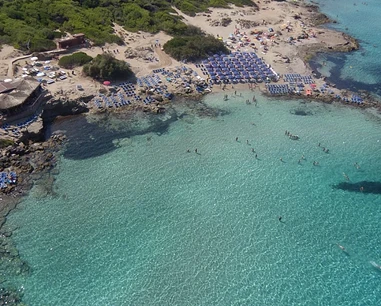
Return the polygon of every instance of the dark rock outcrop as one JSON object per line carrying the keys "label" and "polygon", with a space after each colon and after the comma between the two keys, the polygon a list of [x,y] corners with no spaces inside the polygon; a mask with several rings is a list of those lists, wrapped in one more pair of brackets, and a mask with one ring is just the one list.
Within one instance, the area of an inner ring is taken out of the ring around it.
{"label": "dark rock outcrop", "polygon": [[86,103],[91,100],[95,96],[91,96],[83,97],[77,99],[71,100],[66,99],[62,98],[53,98],[48,101],[45,106],[42,115],[43,120],[51,121],[58,116],[64,116],[75,115],[83,113],[89,112],[89,108],[88,108]]}

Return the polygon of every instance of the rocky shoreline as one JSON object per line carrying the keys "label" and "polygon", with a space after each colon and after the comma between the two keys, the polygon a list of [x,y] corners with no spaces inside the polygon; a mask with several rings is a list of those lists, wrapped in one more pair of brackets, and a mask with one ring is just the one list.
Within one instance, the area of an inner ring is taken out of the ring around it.
{"label": "rocky shoreline", "polygon": [[[20,258],[18,251],[12,240],[12,232],[4,226],[7,216],[17,205],[23,196],[27,195],[37,180],[41,183],[41,196],[53,193],[54,176],[52,174],[59,160],[59,153],[65,144],[66,135],[56,134],[45,140],[46,128],[58,116],[70,116],[94,112],[109,112],[109,110],[95,111],[88,103],[95,97],[91,95],[71,100],[60,97],[53,97],[45,104],[41,119],[34,123],[24,131],[20,138],[6,138],[10,144],[0,148],[0,169],[16,171],[18,178],[16,185],[10,185],[3,189],[0,199],[0,270],[2,277],[0,281],[0,305],[22,305],[22,291],[4,285],[4,275],[17,276],[30,274],[30,268],[27,263]],[[194,93],[177,92],[175,99],[171,101],[156,99],[156,102],[148,105],[140,104],[133,104],[122,109],[112,110],[112,112],[149,112],[155,114],[162,114],[175,103],[182,103],[194,113],[200,116],[219,116],[225,114],[221,110],[209,108],[202,101],[203,94],[192,92]],[[297,56],[301,58],[307,66],[310,59],[320,52],[349,52],[360,49],[358,41],[346,34],[342,33],[347,43],[328,46],[322,43],[297,47]],[[329,95],[325,94],[314,93],[309,97],[294,94],[277,96],[270,95],[267,91],[261,90],[262,94],[277,99],[302,99],[308,101],[317,101],[327,103],[334,103],[339,102],[345,105],[349,103],[340,101]],[[311,14],[310,22],[317,26],[333,22],[335,22],[319,11],[319,7],[315,5],[303,5]],[[360,92],[361,97],[368,102],[354,107],[380,107],[380,103],[368,92]]]}
{"label": "rocky shoreline", "polygon": [[[17,173],[17,183],[9,185],[1,190],[2,192],[0,199],[0,271],[1,275],[0,282],[0,305],[21,305],[22,292],[15,288],[11,288],[3,285],[5,281],[4,277],[26,275],[30,272],[30,268],[27,263],[20,258],[18,251],[12,239],[12,231],[8,229],[4,226],[7,216],[17,205],[23,196],[27,195],[33,186],[36,180],[44,180],[48,177],[52,178],[50,175],[51,170],[56,166],[58,159],[57,154],[64,143],[65,135],[55,135],[44,141],[39,143],[31,140],[28,142],[16,141],[12,144],[0,149],[0,168],[3,170],[11,169]],[[51,186],[45,184],[46,194],[49,194]]]}

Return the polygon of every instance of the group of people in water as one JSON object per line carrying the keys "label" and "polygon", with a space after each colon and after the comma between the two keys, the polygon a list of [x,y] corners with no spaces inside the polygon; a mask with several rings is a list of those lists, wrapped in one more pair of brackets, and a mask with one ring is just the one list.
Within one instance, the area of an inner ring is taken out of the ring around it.
{"label": "group of people in water", "polygon": [[[322,147],[323,151],[323,152],[328,153],[329,153],[329,149],[328,148]],[[319,142],[318,146],[320,147],[321,145]]]}

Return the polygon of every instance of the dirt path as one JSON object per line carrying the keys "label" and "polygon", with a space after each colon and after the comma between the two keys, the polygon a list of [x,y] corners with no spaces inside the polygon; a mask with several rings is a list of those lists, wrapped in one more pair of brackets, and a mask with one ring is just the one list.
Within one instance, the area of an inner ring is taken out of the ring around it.
{"label": "dirt path", "polygon": [[162,51],[160,47],[156,47],[155,50],[159,60],[159,63],[154,65],[150,65],[149,68],[151,69],[155,69],[165,67],[172,65],[172,61],[170,57],[163,51]]}

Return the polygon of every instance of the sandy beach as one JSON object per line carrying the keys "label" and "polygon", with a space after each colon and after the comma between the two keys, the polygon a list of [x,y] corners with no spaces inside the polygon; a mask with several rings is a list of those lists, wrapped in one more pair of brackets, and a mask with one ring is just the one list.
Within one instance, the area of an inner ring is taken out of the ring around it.
{"label": "sandy beach", "polygon": [[[316,9],[292,2],[260,1],[257,9],[247,7],[241,8],[232,6],[228,9],[214,8],[207,13],[201,13],[193,17],[187,16],[177,10],[184,22],[201,28],[205,33],[210,34],[224,41],[231,51],[255,52],[280,75],[287,73],[297,73],[308,76],[312,73],[306,62],[312,52],[333,50],[346,51],[356,48],[356,43],[341,33],[332,30],[319,28],[317,24],[326,21]],[[103,47],[95,47],[74,49],[65,54],[82,51],[93,57],[104,52],[112,53],[117,59],[127,61],[130,65],[137,78],[152,74],[152,70],[160,68],[174,70],[184,64],[177,61],[167,55],[160,47],[172,37],[162,32],[154,34],[140,32],[132,33],[115,24],[114,29],[116,34],[123,38],[125,45],[121,46],[111,44]],[[80,66],[70,71],[66,71],[68,79],[44,86],[56,98],[75,99],[83,96],[97,95],[100,89],[108,90],[106,86],[82,75]],[[31,63],[30,57],[24,56],[20,52],[9,46],[3,46],[0,55],[0,79],[21,77],[22,67]],[[181,84],[167,82],[168,90],[174,93],[181,93]],[[203,77],[202,71],[192,62],[185,65]],[[231,40],[233,33],[239,33],[241,39]],[[221,90],[220,86],[212,86],[211,91],[216,92]],[[247,84],[237,84],[236,89],[242,88],[247,89]],[[57,66],[57,59],[51,59],[50,66]],[[321,80],[315,80],[318,87],[325,82]],[[76,91],[77,85],[81,85],[84,90]],[[264,84],[260,84],[259,88],[265,91]],[[301,40],[297,37],[306,37]],[[58,53],[58,57],[64,56]]]}
{"label": "sandy beach", "polygon": [[[325,16],[320,14],[317,8],[292,2],[258,1],[258,8],[232,6],[228,9],[214,8],[206,13],[200,13],[193,17],[187,16],[177,10],[184,22],[201,28],[205,33],[210,34],[224,41],[231,51],[255,52],[281,76],[287,73],[297,73],[310,76],[312,72],[305,61],[316,51],[349,51],[358,47],[357,42],[339,32],[319,27],[320,23],[329,21]],[[114,55],[116,59],[128,61],[137,78],[143,77],[152,74],[153,70],[163,68],[169,71],[174,71],[184,65],[204,79],[207,77],[200,68],[199,63],[180,63],[169,56],[162,50],[162,46],[173,37],[162,32],[155,34],[140,32],[132,33],[115,24],[114,29],[116,34],[123,38],[125,45],[108,44],[102,47],[76,48],[70,49],[63,53],[52,51],[43,57],[54,57],[48,61],[51,67],[57,67],[59,58],[65,55],[82,51],[93,57],[106,52]],[[67,76],[65,80],[56,79],[54,83],[44,86],[52,96],[51,101],[58,103],[62,101],[79,101],[83,98],[88,100],[102,92],[108,92],[111,88],[82,74],[82,67],[78,67],[71,70],[57,68]],[[39,54],[24,54],[10,46],[2,45],[0,52],[0,80],[20,78],[26,66],[33,65],[32,57]],[[194,97],[203,95],[194,91],[187,94],[181,81],[176,80],[169,82],[163,77],[163,83],[168,86],[168,92]],[[208,92],[234,91],[248,90],[248,83],[226,86],[213,85]],[[155,109],[162,103],[154,103],[145,106],[142,102],[136,102],[129,106],[139,109]],[[18,133],[14,134],[9,130],[2,130],[2,136],[8,139],[13,139],[18,143]],[[262,83],[250,88],[267,93],[265,84]],[[322,95],[312,97],[332,101],[332,95]],[[99,111],[93,103],[88,103],[84,106],[92,111]],[[131,107],[117,109],[111,108],[106,111],[129,111]],[[317,87],[324,83],[324,79],[314,79]],[[340,94],[340,91],[332,87],[332,93]],[[40,127],[42,131],[42,120],[39,120]],[[6,205],[5,196],[2,204]],[[284,81],[280,77],[279,84]],[[82,85],[79,91],[77,85]],[[305,94],[300,96],[305,99]]]}
{"label": "sandy beach", "polygon": [[[299,74],[305,76],[312,76],[317,89],[326,84],[325,80],[317,76],[307,63],[316,52],[329,52],[333,51],[348,52],[359,48],[356,40],[339,32],[321,27],[329,19],[318,12],[317,7],[307,6],[304,2],[282,1],[257,1],[258,8],[231,6],[227,9],[213,8],[207,12],[191,17],[175,10],[185,23],[199,27],[205,32],[223,41],[232,52],[254,52],[268,64],[280,76],[276,84],[286,84],[283,75],[288,74]],[[52,84],[42,84],[51,97],[46,106],[75,101],[73,109],[77,109],[76,103],[81,104],[84,110],[91,113],[100,112],[129,112],[135,109],[154,112],[170,101],[164,99],[147,105],[140,101],[135,101],[129,106],[117,108],[97,108],[92,99],[101,92],[107,95],[115,92],[114,84],[107,86],[82,74],[82,66],[71,69],[63,69],[58,66],[58,58],[77,52],[84,52],[93,57],[105,53],[112,54],[115,58],[128,62],[137,79],[152,75],[154,71],[161,68],[177,73],[180,67],[187,67],[193,86],[200,78],[208,83],[208,76],[198,63],[183,63],[172,58],[163,51],[162,46],[173,37],[163,32],[154,34],[143,32],[129,32],[114,23],[114,32],[124,40],[124,45],[108,44],[102,47],[92,46],[85,48],[74,48],[58,52],[54,51],[43,54],[25,54],[9,45],[2,45],[0,51],[0,80],[13,80],[22,78],[26,67],[40,67],[47,64],[66,76],[62,79],[56,78]],[[19,137],[25,131],[18,128],[17,134],[10,130],[0,129],[1,138],[14,140],[14,147],[0,150],[0,157],[3,169],[12,169],[16,171],[19,179],[17,184],[2,192],[0,199],[0,231],[5,257],[12,265],[12,269],[27,274],[27,266],[20,258],[11,238],[12,232],[3,228],[8,213],[15,208],[18,202],[32,187],[35,182],[42,197],[53,193],[54,177],[53,169],[57,166],[59,148],[65,144],[65,138],[59,134],[45,140],[22,142]],[[270,95],[264,82],[250,86],[246,83],[224,85],[210,84],[207,91],[198,94],[194,87],[188,88],[180,78],[170,81],[163,75],[163,83],[174,96],[185,96],[193,104],[194,98],[200,98],[206,93],[219,93],[226,92],[232,95],[237,91],[237,96],[248,89]],[[320,100],[331,103],[336,95],[349,95],[351,93],[335,88],[334,84],[329,84],[329,92],[314,91],[309,98],[303,90],[299,95],[278,95],[282,99],[297,97]],[[144,97],[148,96],[150,90],[137,86],[137,91]],[[38,130],[44,133],[41,111],[38,115]],[[36,56],[42,58],[37,61],[31,58]],[[368,100],[362,106],[370,106]],[[127,79],[119,82],[131,81]],[[62,113],[63,117],[69,113]]]}

